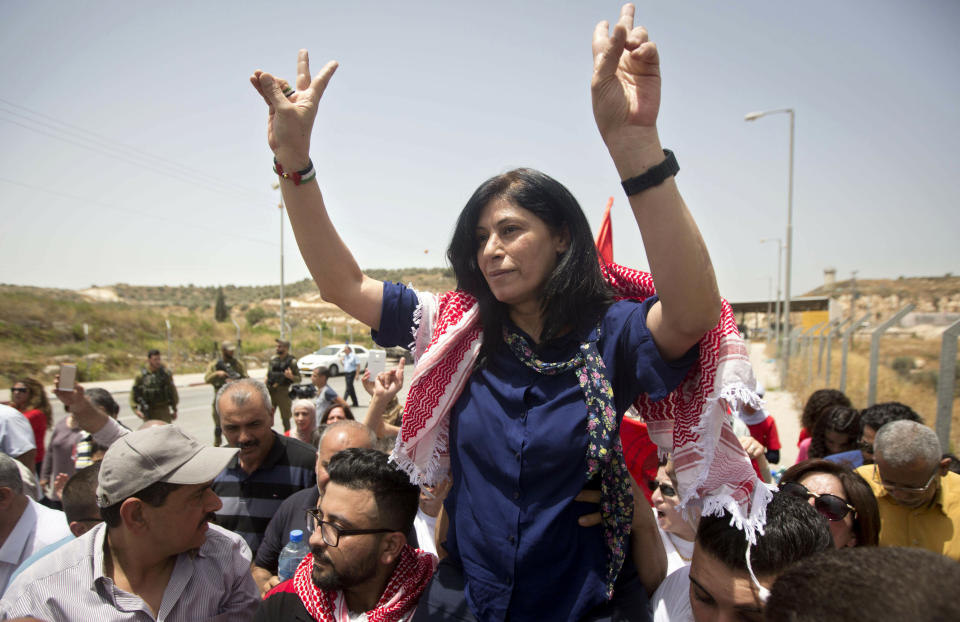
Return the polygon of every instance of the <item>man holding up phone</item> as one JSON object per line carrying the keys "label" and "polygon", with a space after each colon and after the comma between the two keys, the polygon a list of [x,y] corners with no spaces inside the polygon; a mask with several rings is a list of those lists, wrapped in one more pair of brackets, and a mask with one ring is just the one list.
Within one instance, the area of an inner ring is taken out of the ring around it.
{"label": "man holding up phone", "polygon": [[160,352],[154,348],[147,352],[147,366],[142,368],[139,375],[135,378],[134,385],[130,393],[130,404],[137,416],[144,420],[159,419],[169,423],[177,418],[177,406],[179,399],[177,391],[173,381],[173,375],[162,363]]}

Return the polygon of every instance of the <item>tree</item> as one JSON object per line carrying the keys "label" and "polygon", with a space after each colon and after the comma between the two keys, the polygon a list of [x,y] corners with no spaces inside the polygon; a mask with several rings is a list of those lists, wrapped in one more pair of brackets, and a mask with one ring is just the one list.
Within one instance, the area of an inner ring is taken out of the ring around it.
{"label": "tree", "polygon": [[218,290],[215,305],[215,319],[219,322],[225,322],[229,316],[222,287],[219,287]]}
{"label": "tree", "polygon": [[249,326],[253,326],[255,325],[267,316],[267,314],[260,306],[254,306],[247,310],[245,314],[245,318]]}

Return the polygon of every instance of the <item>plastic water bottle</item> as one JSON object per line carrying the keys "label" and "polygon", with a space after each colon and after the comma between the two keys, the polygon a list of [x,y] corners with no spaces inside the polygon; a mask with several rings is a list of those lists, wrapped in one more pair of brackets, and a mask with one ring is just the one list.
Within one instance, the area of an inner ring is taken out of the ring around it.
{"label": "plastic water bottle", "polygon": [[289,541],[280,552],[278,564],[278,575],[281,581],[292,578],[297,568],[303,559],[310,551],[308,544],[303,541],[303,533],[300,529],[291,531]]}

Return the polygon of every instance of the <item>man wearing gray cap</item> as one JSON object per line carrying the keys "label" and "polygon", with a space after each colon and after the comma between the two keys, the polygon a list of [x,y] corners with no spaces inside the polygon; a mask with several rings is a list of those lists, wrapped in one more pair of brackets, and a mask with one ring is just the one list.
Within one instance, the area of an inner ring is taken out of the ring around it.
{"label": "man wearing gray cap", "polygon": [[97,620],[103,622],[155,619],[171,622],[214,619],[251,620],[260,596],[249,572],[251,552],[241,537],[210,523],[222,503],[210,487],[214,478],[238,450],[206,447],[171,424],[135,432],[119,438],[108,450],[101,465],[96,496],[104,522],[31,566],[13,581],[0,601],[0,620],[30,615],[49,620]]}

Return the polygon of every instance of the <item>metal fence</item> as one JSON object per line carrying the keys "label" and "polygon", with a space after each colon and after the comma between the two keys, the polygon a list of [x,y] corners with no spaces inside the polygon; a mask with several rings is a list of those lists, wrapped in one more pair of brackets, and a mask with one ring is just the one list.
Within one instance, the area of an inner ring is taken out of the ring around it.
{"label": "metal fence", "polygon": [[[906,314],[913,310],[914,304],[908,304],[876,326],[867,328],[868,313],[853,321],[849,318],[818,324],[805,331],[794,329],[786,338],[791,341],[789,351],[792,357],[797,357],[806,363],[806,384],[809,385],[814,377],[822,377],[826,386],[831,387],[832,341],[837,334],[841,337],[841,354],[838,389],[845,392],[847,383],[847,361],[850,344],[855,334],[868,329],[871,338],[867,393],[867,406],[873,405],[876,401],[879,358],[882,337],[887,330],[900,322]],[[956,369],[960,320],[945,329],[942,338],[937,386],[937,403],[935,429],[944,452],[949,451],[949,442],[956,378]],[[814,339],[818,341],[816,374],[813,373]]]}

